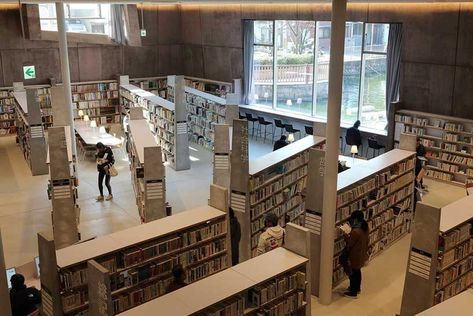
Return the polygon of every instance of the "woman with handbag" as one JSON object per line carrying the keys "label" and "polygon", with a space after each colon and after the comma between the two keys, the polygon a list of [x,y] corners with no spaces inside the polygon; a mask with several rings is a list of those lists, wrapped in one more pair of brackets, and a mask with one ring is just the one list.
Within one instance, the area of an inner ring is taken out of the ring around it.
{"label": "woman with handbag", "polygon": [[105,184],[107,188],[109,194],[106,198],[107,201],[113,199],[112,190],[110,183],[111,175],[111,169],[115,169],[113,165],[115,161],[114,158],[113,153],[110,147],[104,145],[103,143],[99,142],[96,146],[97,151],[96,156],[98,175],[98,184],[100,195],[95,199],[98,201],[104,201],[103,188],[103,181],[105,178]]}

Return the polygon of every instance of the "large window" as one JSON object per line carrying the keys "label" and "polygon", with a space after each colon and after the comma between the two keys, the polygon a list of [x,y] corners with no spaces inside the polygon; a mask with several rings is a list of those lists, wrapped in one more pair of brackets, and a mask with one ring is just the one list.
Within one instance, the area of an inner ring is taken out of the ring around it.
{"label": "large window", "polygon": [[[331,23],[327,21],[296,21],[279,20],[275,21],[255,21],[254,28],[253,103],[326,119],[327,113]],[[363,126],[378,129],[384,129],[386,122],[386,52],[389,24],[379,24],[356,22],[346,22],[341,121],[350,125],[359,118]]]}
{"label": "large window", "polygon": [[[110,36],[111,31],[110,4],[99,4],[89,3],[87,4],[64,4],[66,23],[66,31],[74,33],[83,33],[102,34]],[[44,3],[39,5],[40,22],[41,30],[46,31],[57,31],[56,8],[54,3]]]}

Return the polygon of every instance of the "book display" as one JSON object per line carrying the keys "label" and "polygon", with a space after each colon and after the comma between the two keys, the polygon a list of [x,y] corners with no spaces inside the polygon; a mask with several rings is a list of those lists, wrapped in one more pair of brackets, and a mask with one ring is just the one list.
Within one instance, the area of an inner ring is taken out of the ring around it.
{"label": "book display", "polygon": [[[119,102],[119,97],[118,84],[116,80],[110,80],[106,81],[86,82],[72,83],[71,86],[72,91],[73,111],[74,119],[80,119],[83,115],[88,115],[91,120],[96,120],[98,124],[104,125],[108,123],[120,123]],[[82,111],[82,115],[78,115],[80,110]]]}
{"label": "book display", "polygon": [[[120,93],[122,108],[122,113],[126,112],[131,108],[136,107],[140,107],[145,110],[144,117],[148,120],[150,127],[156,138],[158,146],[160,146],[163,152],[164,161],[168,161],[175,170],[184,170],[190,168],[186,121],[182,122],[182,116],[185,116],[185,104],[178,102],[174,103],[164,99],[149,92],[130,84],[120,84]],[[185,90],[183,86],[181,90]]]}
{"label": "book display", "polygon": [[402,132],[416,135],[420,139],[426,150],[426,177],[462,186],[473,181],[473,120],[459,118],[415,111],[399,110],[395,116],[395,126],[396,132],[394,140],[399,142],[399,134]]}
{"label": "book display", "polygon": [[0,91],[0,136],[5,136],[13,134],[16,132],[15,121],[15,109],[14,102],[15,104],[14,98],[12,94],[11,89],[7,88],[1,88]]}
{"label": "book display", "polygon": [[160,77],[138,78],[136,78],[130,79],[130,83],[137,86],[142,89],[146,91],[148,91],[165,99],[167,99],[167,78],[166,76],[162,76]]}
{"label": "book display", "polygon": [[473,196],[467,196],[446,206],[439,208],[419,202],[416,209],[416,218],[413,226],[411,244],[401,308],[401,316],[407,316],[414,315],[451,298],[470,288],[473,284]]}
{"label": "book display", "polygon": [[240,262],[256,256],[256,250],[260,234],[264,231],[264,216],[269,212],[275,213],[280,219],[280,223],[283,227],[289,222],[303,225],[305,212],[304,201],[301,193],[306,187],[308,156],[309,149],[315,147],[322,147],[325,143],[325,138],[314,136],[309,136],[250,162],[248,160],[248,133],[247,122],[242,120],[234,120],[232,145],[231,164],[230,204],[234,211],[240,223],[242,232],[242,240],[240,244]]}
{"label": "book display", "polygon": [[17,139],[20,147],[33,175],[40,175],[48,173],[48,168],[46,164],[46,144],[40,108],[36,89],[26,89],[26,91],[15,91],[13,94],[15,101],[15,108],[17,132]]}
{"label": "book display", "polygon": [[233,120],[238,118],[238,104],[229,104],[225,98],[215,96],[211,94],[203,92],[193,88],[185,86],[186,99],[188,134],[189,140],[200,145],[206,149],[213,150],[215,139],[215,124],[225,124],[232,125]]}
{"label": "book display", "polygon": [[[297,225],[289,224],[287,231],[287,243],[283,246],[237,265],[190,285],[125,312],[123,316],[151,315],[158,310],[164,315],[170,316],[201,315],[229,315],[233,316],[254,315],[310,315],[310,283],[308,279],[311,269],[308,258],[308,250],[309,246],[305,244],[307,231]],[[296,243],[299,247],[291,248]],[[302,247],[303,251],[296,251]]]}
{"label": "book display", "polygon": [[166,216],[166,202],[165,169],[162,160],[162,155],[161,148],[157,146],[156,139],[150,130],[147,120],[143,119],[134,119],[131,114],[128,126],[128,151],[132,181],[139,213],[142,222],[149,222]]}
{"label": "book display", "polygon": [[[88,281],[87,264],[89,260],[94,260],[109,272],[113,314],[117,314],[164,294],[166,289],[172,278],[171,272],[174,265],[181,264],[187,271],[186,282],[191,283],[223,270],[228,266],[227,245],[227,229],[226,214],[211,207],[207,206],[198,208],[114,233],[58,250],[51,255],[57,260],[55,265],[43,267],[43,260],[41,267],[41,283],[48,284],[53,279],[57,279],[58,285],[57,293],[46,285],[46,294],[52,297],[61,297],[57,300],[53,300],[53,308],[60,308],[63,315],[87,315],[88,305]],[[43,279],[43,270],[51,272],[47,279]],[[40,258],[43,250],[40,246]]]}

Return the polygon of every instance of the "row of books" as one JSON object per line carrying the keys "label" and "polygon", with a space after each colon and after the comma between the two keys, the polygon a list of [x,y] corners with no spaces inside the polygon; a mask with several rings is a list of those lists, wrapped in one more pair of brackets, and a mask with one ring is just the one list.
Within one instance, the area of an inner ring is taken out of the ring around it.
{"label": "row of books", "polygon": [[441,180],[447,181],[451,181],[453,180],[453,176],[452,174],[439,171],[430,169],[428,169],[425,176]]}
{"label": "row of books", "polygon": [[9,98],[0,99],[0,106],[4,106],[7,110],[2,110],[5,111],[12,111],[14,110],[14,106],[15,102],[13,97],[7,97]]}
{"label": "row of books", "polygon": [[72,93],[81,93],[94,92],[98,91],[100,92],[113,90],[116,91],[118,90],[118,83],[116,82],[110,82],[112,83],[107,83],[85,84],[75,84],[71,85],[71,89]]}
{"label": "row of books", "polygon": [[214,129],[203,127],[192,122],[188,122],[188,132],[201,136],[210,142],[214,143],[215,137]]}
{"label": "row of books", "polygon": [[349,189],[346,190],[337,194],[337,207],[339,207],[356,199],[359,197],[364,195],[376,188],[376,180],[375,178],[371,178],[371,179],[364,181],[353,188]]}
{"label": "row of books", "polygon": [[412,213],[406,212],[398,216],[394,218],[394,216],[371,231],[369,235],[369,245],[372,246],[378,241],[382,240],[393,232],[395,228],[405,223],[405,221],[410,220],[411,214]]}
{"label": "row of books", "polygon": [[188,140],[198,144],[199,145],[209,150],[213,150],[214,146],[213,144],[213,140],[214,139],[210,140],[199,134],[194,133],[190,131],[188,133]]}
{"label": "row of books", "polygon": [[174,112],[165,108],[158,106],[156,106],[152,112],[156,115],[169,121],[173,123],[175,122],[174,117]]}
{"label": "row of books", "polygon": [[412,212],[405,212],[403,217],[399,217],[395,219],[394,229],[385,235],[379,240],[375,242],[370,245],[371,253],[371,257],[375,256],[380,252],[390,247],[392,243],[410,231],[410,228],[412,220]]}
{"label": "row of books", "polygon": [[241,296],[236,296],[238,297],[233,297],[218,304],[198,314],[200,316],[241,316],[245,314],[245,299]]}
{"label": "row of books", "polygon": [[438,304],[462,292],[473,285],[473,271],[470,271],[458,279],[454,282],[447,286],[442,290],[435,293],[434,300],[434,304]]}
{"label": "row of books", "polygon": [[187,104],[186,108],[189,115],[196,116],[200,117],[209,121],[220,124],[224,124],[225,122],[225,116],[221,115],[216,112],[212,110],[191,104]]}
{"label": "row of books", "polygon": [[427,159],[428,158],[439,159],[447,161],[453,163],[460,164],[473,167],[473,158],[470,158],[463,156],[456,155],[448,153],[441,153],[440,155],[436,152],[432,152],[428,151],[426,154]]}
{"label": "row of books", "polygon": [[437,168],[442,169],[442,170],[456,173],[460,172],[460,169],[458,165],[454,165],[442,162],[439,162],[436,164]]}
{"label": "row of books", "polygon": [[112,107],[116,110],[117,105],[113,104],[110,99],[102,99],[104,100],[86,101],[73,102],[73,108],[76,109],[86,109],[90,108],[107,107]]}
{"label": "row of books", "polygon": [[211,101],[200,96],[195,95],[191,93],[187,92],[186,95],[186,103],[191,106],[200,108],[207,111],[212,112],[223,117],[225,117],[226,113],[226,109],[225,105],[220,104],[213,101]]}
{"label": "row of books", "polygon": [[438,270],[442,270],[457,261],[461,260],[473,252],[473,239],[467,239],[467,240],[459,244],[453,248],[444,252],[439,252],[438,262]]}
{"label": "row of books", "polygon": [[438,274],[436,278],[436,289],[437,291],[441,289],[451,283],[459,277],[473,270],[473,253],[463,260],[454,265]]}
{"label": "row of books", "polygon": [[79,291],[77,292],[67,294],[69,295],[62,296],[62,306],[65,313],[70,310],[76,307],[78,307],[85,304],[88,300],[88,293],[85,291]]}
{"label": "row of books", "polygon": [[456,134],[445,133],[442,138],[444,139],[442,140],[452,141],[456,142],[459,141],[458,136],[460,135]]}
{"label": "row of books", "polygon": [[455,131],[460,132],[464,130],[464,126],[462,124],[458,124],[446,122],[444,125],[444,130],[453,131]]}
{"label": "row of books", "polygon": [[14,120],[15,118],[15,114],[9,113],[0,113],[0,120]]}
{"label": "row of books", "polygon": [[163,78],[161,79],[153,79],[140,81],[139,84],[140,88],[144,90],[162,89],[166,89],[167,87],[167,79]]}
{"label": "row of books", "polygon": [[267,200],[263,203],[258,204],[250,208],[251,219],[252,221],[259,217],[270,210],[276,214],[280,214],[284,213],[296,205],[302,203],[302,197],[296,193],[300,192],[295,189],[294,194],[291,195],[291,190],[285,190],[275,195],[273,198]]}
{"label": "row of books", "polygon": [[[117,113],[115,108],[110,108],[106,107],[104,108],[84,109],[83,110],[84,115],[87,115],[92,119],[99,116],[104,116],[109,115],[111,116],[116,114]],[[74,119],[79,119],[78,111],[77,109],[73,109]]]}
{"label": "row of books", "polygon": [[277,278],[263,284],[259,285],[255,287],[250,290],[249,295],[250,304],[257,307],[267,303],[272,300],[285,295],[288,292],[295,290],[305,290],[306,282],[306,274],[301,271],[297,271],[297,272]]}
{"label": "row of books", "polygon": [[305,296],[303,292],[297,292],[287,297],[281,302],[276,302],[264,307],[261,311],[257,312],[256,316],[280,316],[289,315],[295,312],[305,304],[304,296]]}
{"label": "row of books", "polygon": [[0,90],[0,99],[6,98],[10,98],[11,97],[10,92],[9,90]]}
{"label": "row of books", "polygon": [[408,125],[405,125],[404,128],[404,133],[417,135],[420,136],[421,136],[425,135],[425,131],[424,128],[417,127]]}
{"label": "row of books", "polygon": [[14,125],[6,126],[3,125],[3,123],[0,123],[0,135],[3,136],[15,133],[16,129]]}
{"label": "row of books", "polygon": [[115,91],[98,91],[92,92],[78,93],[72,94],[72,98],[73,102],[85,101],[104,100],[117,99],[119,95],[117,90],[113,90]]}
{"label": "row of books", "polygon": [[407,115],[395,114],[395,121],[398,122],[418,125],[423,126],[429,125],[429,120],[425,118],[420,118],[412,117]]}

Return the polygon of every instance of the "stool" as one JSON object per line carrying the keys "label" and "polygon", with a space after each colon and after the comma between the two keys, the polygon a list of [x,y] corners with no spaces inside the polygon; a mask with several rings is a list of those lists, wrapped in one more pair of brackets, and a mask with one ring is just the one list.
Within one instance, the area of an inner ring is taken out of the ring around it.
{"label": "stool", "polygon": [[[263,142],[265,142],[267,134],[272,135],[272,139],[274,138],[274,134],[273,123],[269,121],[266,121],[264,117],[258,116],[258,123],[259,123],[258,127],[258,131],[257,136],[258,134],[261,138],[262,127],[264,126],[264,135]],[[267,133],[267,126],[270,125],[271,125],[271,131]]]}
{"label": "stool", "polygon": [[301,131],[298,129],[293,128],[293,125],[291,124],[286,124],[285,127],[286,132],[295,134],[298,133],[299,133],[299,140],[301,137]]}
{"label": "stool", "polygon": [[305,130],[306,137],[308,135],[313,135],[313,127],[309,126],[304,126]]}
{"label": "stool", "polygon": [[242,115],[239,111],[239,119],[244,119],[242,120],[246,119],[246,116]]}
{"label": "stool", "polygon": [[378,143],[376,139],[371,137],[372,138],[368,138],[368,146],[366,150],[366,157],[368,157],[369,149],[372,149],[373,151],[373,157],[377,156],[376,154],[376,150],[379,156],[379,152],[382,148],[384,151],[385,147],[385,146]]}
{"label": "stool", "polygon": [[283,123],[282,122],[282,121],[278,119],[274,119],[275,125],[275,129],[273,137],[275,137],[276,136],[275,131],[276,133],[276,128],[279,128],[281,133],[280,134],[281,137],[284,133],[286,125]]}
{"label": "stool", "polygon": [[254,133],[255,127],[254,125],[256,121],[257,123],[258,119],[259,118],[254,118],[251,113],[245,113],[246,118],[249,123],[252,123],[252,127],[251,131],[252,130],[251,134],[253,137]]}
{"label": "stool", "polygon": [[344,154],[346,150],[346,148],[348,145],[350,150],[352,145],[357,145],[358,149],[358,155],[362,154],[362,144],[359,145],[352,143],[352,141],[345,136],[345,142],[344,146],[343,150],[344,149],[342,154]]}

